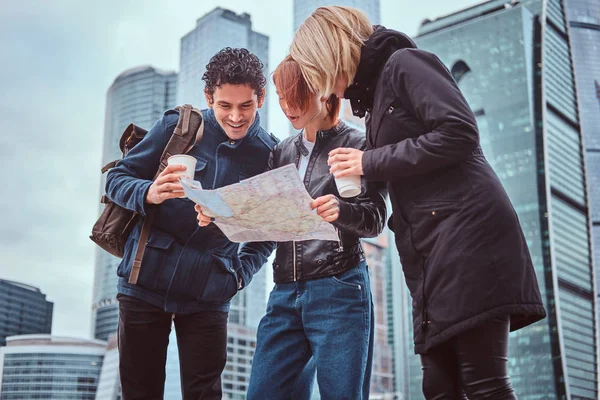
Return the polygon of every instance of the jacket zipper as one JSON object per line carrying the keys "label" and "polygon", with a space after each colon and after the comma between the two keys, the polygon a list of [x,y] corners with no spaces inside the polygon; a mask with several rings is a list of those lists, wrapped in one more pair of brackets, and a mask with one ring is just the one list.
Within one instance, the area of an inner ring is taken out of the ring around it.
{"label": "jacket zipper", "polygon": [[[292,240],[293,252],[293,281],[296,282],[297,280],[297,276],[296,255],[296,242]],[[299,167],[299,166],[302,156],[299,152],[297,155],[296,163],[296,168],[298,171]],[[300,133],[300,141],[302,141],[304,129]],[[308,164],[307,167],[308,169]]]}
{"label": "jacket zipper", "polygon": [[425,261],[424,258],[421,262],[421,267],[423,272],[422,277],[423,275],[422,284],[422,299],[423,303],[422,316],[422,330],[424,334],[426,332],[430,321],[428,319],[427,304],[427,300],[425,292],[425,282],[426,274],[425,265]]}
{"label": "jacket zipper", "polygon": [[293,248],[293,279],[295,283],[297,281],[296,268],[296,248],[295,241],[292,242]]}
{"label": "jacket zipper", "polygon": [[342,239],[342,234],[340,230],[334,227],[338,236],[338,247],[337,252],[342,252],[344,251]]}

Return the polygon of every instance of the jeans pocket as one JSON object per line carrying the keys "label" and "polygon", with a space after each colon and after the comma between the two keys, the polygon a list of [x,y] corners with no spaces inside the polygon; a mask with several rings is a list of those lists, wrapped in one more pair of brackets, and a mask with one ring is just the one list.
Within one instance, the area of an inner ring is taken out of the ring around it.
{"label": "jeans pocket", "polygon": [[331,277],[333,281],[339,284],[362,292],[365,287],[365,283],[362,271],[362,267],[356,267],[339,274]]}

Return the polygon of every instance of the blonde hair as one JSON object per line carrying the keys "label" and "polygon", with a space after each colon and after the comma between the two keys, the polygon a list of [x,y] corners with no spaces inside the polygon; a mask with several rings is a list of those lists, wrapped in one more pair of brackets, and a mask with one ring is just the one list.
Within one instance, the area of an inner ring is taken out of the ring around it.
{"label": "blonde hair", "polygon": [[365,41],[373,34],[373,28],[367,16],[361,11],[353,7],[337,6],[318,7],[304,22],[296,32],[290,49],[290,55],[299,63],[303,75],[311,91],[327,98],[333,91],[338,78],[346,78],[349,84],[353,81],[360,61],[361,49]]}

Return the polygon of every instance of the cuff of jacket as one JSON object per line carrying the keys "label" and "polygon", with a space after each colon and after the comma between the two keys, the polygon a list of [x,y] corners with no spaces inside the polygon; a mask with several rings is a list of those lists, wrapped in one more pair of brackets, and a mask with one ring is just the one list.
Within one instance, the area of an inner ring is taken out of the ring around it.
{"label": "cuff of jacket", "polygon": [[366,181],[379,181],[378,172],[376,169],[377,163],[374,157],[376,154],[376,149],[368,150],[363,152],[362,159],[362,163],[363,175]]}
{"label": "cuff of jacket", "polygon": [[354,226],[358,223],[354,220],[351,205],[345,201],[338,198],[339,215],[336,221],[333,222],[332,225],[340,230],[351,231]]}
{"label": "cuff of jacket", "polygon": [[136,208],[135,212],[141,215],[145,216],[150,207],[155,206],[145,202],[149,189],[153,182],[151,181],[145,181],[141,183],[138,191],[141,195],[136,198],[136,202],[135,206]]}
{"label": "cuff of jacket", "polygon": [[246,274],[243,268],[244,267],[239,267],[236,271],[238,290],[239,291],[247,287],[250,282],[252,278],[252,276],[248,274]]}

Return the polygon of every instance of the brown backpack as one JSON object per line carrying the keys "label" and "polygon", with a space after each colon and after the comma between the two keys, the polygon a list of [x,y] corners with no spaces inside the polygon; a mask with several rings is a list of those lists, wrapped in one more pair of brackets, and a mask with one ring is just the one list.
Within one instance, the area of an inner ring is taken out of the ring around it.
{"label": "brown backpack", "polygon": [[[125,245],[131,231],[137,221],[138,214],[133,211],[124,208],[111,201],[107,196],[103,195],[100,202],[106,205],[103,211],[93,227],[90,239],[112,255],[121,258],[123,257]],[[188,153],[202,139],[204,125],[201,112],[187,104],[175,108],[179,113],[179,118],[175,129],[161,156],[159,168],[153,179],[157,178],[167,165],[167,159],[172,155]],[[130,284],[136,284],[141,266],[142,260],[155,211],[155,207],[148,207],[148,211],[143,219],[143,224],[129,280]],[[147,131],[131,123],[124,131],[120,140],[120,146],[123,157],[146,136]],[[108,164],[102,168],[102,173],[106,173],[110,169],[117,165],[119,159]]]}

